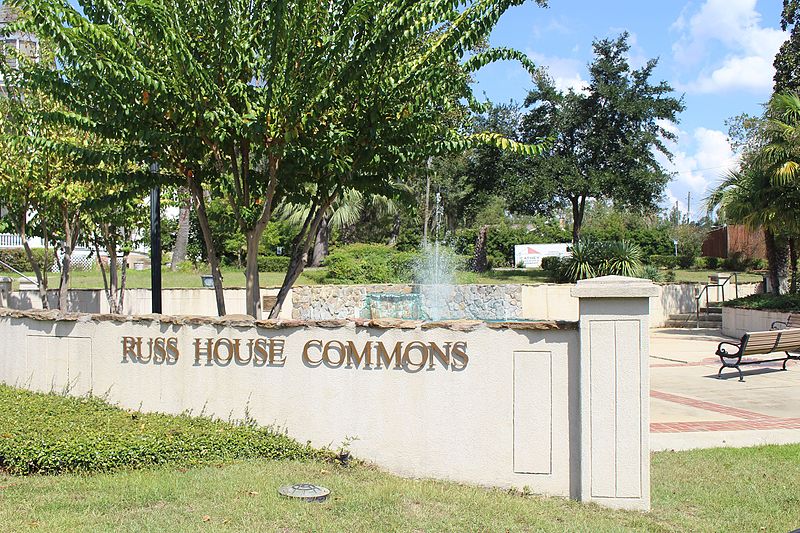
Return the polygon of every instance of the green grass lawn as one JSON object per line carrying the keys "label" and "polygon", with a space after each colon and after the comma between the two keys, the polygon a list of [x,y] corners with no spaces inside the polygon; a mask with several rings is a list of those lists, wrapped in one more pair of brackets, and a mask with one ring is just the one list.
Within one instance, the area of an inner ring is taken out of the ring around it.
{"label": "green grass lawn", "polygon": [[[202,288],[200,273],[186,272],[174,272],[170,270],[162,270],[162,283],[164,288]],[[102,276],[98,269],[90,271],[74,271],[70,277],[70,288],[103,288]],[[142,271],[128,270],[128,278],[127,287],[132,288],[149,288],[151,283],[149,270]],[[241,288],[245,286],[245,279],[243,271],[231,270],[224,270],[223,275],[223,282],[225,287],[234,288]],[[279,287],[283,281],[285,273],[265,272],[260,274],[260,280],[262,287]],[[314,273],[317,269],[306,269],[311,275],[302,274],[296,284],[300,285],[311,285],[316,284]],[[50,288],[57,288],[59,284],[59,273],[51,273],[47,276]],[[15,281],[15,290],[19,285],[19,277],[15,274],[1,274],[11,276]],[[35,275],[31,273],[26,273],[30,278],[35,279]]]}
{"label": "green grass lawn", "polygon": [[[655,453],[652,466],[652,511],[648,513],[614,511],[561,498],[548,498],[438,481],[404,479],[361,464],[347,468],[312,458],[327,456],[262,428],[179,416],[145,414],[117,409],[94,399],[37,394],[0,385],[0,531],[133,531],[351,531],[675,531],[787,532],[800,526],[800,445]],[[332,489],[332,498],[322,505],[281,500],[276,491],[282,484],[312,482]],[[9,471],[30,471],[20,454],[41,465],[61,465],[61,471],[80,471],[57,475],[10,475]],[[127,462],[108,462],[108,457],[128,457]]]}
{"label": "green grass lawn", "polygon": [[[546,274],[538,269],[525,270],[521,269],[502,269],[480,274],[469,272],[457,272],[455,278],[458,284],[536,284],[548,282]],[[163,288],[198,288],[202,286],[199,273],[175,272],[163,270]],[[71,288],[103,288],[101,272],[95,271],[76,271],[72,273],[70,284]],[[676,282],[707,282],[714,271],[675,270]],[[150,271],[140,271],[128,270],[128,288],[150,288]],[[228,269],[223,272],[225,287],[240,288],[246,286],[243,271]],[[297,281],[297,285],[317,285],[324,274],[325,268],[312,268],[305,271]],[[280,287],[285,273],[267,272],[259,274],[262,287]],[[739,273],[739,283],[759,282],[763,279],[759,274]],[[49,273],[49,283],[51,288],[57,288],[59,281],[58,273]],[[15,281],[15,290],[19,285],[19,277],[14,274],[1,274],[11,276]],[[34,278],[33,273],[27,273],[29,277]]]}
{"label": "green grass lawn", "polygon": [[[443,482],[402,479],[362,465],[346,469],[319,462],[243,461],[188,469],[160,468],[109,474],[16,477],[0,475],[0,530],[5,531],[132,531],[474,531],[676,531],[786,532],[800,526],[800,446],[778,446],[735,450],[716,450],[653,454],[653,511],[646,513],[613,511],[564,499],[528,496]],[[334,497],[323,505],[283,501],[276,492],[279,485],[308,481],[331,488]]]}

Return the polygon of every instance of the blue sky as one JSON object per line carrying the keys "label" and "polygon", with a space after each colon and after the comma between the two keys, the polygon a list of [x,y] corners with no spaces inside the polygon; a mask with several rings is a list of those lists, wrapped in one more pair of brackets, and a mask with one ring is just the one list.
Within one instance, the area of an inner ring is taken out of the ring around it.
{"label": "blue sky", "polygon": [[[781,0],[550,0],[550,7],[544,10],[532,2],[513,8],[506,13],[492,35],[492,45],[513,47],[525,52],[540,66],[545,66],[561,88],[580,87],[588,77],[586,66],[592,59],[593,38],[615,37],[625,30],[631,34],[630,62],[637,67],[652,58],[660,58],[655,80],[667,80],[684,99],[686,106],[675,129],[680,141],[672,147],[673,162],[664,161],[665,166],[676,175],[666,193],[665,205],[679,202],[682,209],[686,209],[687,193],[691,190],[693,218],[702,215],[700,201],[725,172],[737,164],[727,140],[726,119],[743,113],[758,114],[771,94],[774,56],[786,36],[780,29]],[[484,93],[493,102],[522,101],[531,87],[529,76],[516,63],[504,62],[485,67],[477,76],[476,94]]]}

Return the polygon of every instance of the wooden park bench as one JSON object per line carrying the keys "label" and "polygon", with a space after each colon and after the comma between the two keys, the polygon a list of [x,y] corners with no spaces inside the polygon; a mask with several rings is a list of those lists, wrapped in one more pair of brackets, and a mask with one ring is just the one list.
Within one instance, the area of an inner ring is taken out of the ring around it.
{"label": "wooden park bench", "polygon": [[771,326],[771,330],[780,330],[787,329],[800,328],[800,313],[790,313],[790,314],[786,321],[777,321],[773,322]]}
{"label": "wooden park bench", "polygon": [[[718,373],[718,378],[722,378],[722,371],[726,368],[735,368],[739,374],[739,382],[745,381],[740,366],[747,365],[783,361],[782,369],[786,370],[786,363],[790,360],[800,360],[800,328],[786,329],[748,333],[743,336],[739,343],[729,342],[723,342],[719,344],[716,354],[720,357],[722,364]],[[765,355],[784,351],[785,357],[770,359],[761,359],[742,361],[742,357],[749,356]],[[736,351],[723,347],[725,346],[733,347]]]}

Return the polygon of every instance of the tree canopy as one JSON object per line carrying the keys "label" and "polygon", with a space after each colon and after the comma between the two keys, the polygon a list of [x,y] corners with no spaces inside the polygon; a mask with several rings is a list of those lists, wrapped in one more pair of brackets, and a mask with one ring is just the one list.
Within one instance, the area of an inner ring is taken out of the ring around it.
{"label": "tree canopy", "polygon": [[[517,59],[532,71],[533,66],[521,53],[508,49],[481,49],[503,12],[525,0],[390,0],[349,0],[341,2],[294,0],[136,0],[123,2],[87,0],[80,11],[65,0],[15,0],[28,17],[19,26],[55,42],[58,69],[38,65],[27,69],[22,81],[56,98],[64,110],[47,114],[50,121],[80,128],[117,141],[115,150],[84,155],[100,160],[159,163],[164,181],[185,182],[194,196],[216,286],[219,312],[225,313],[221,275],[208,224],[205,204],[207,195],[227,197],[247,244],[247,312],[255,316],[260,310],[257,253],[260,239],[279,202],[309,205],[309,213],[294,242],[291,265],[273,315],[302,269],[302,261],[330,205],[345,188],[383,193],[395,179],[430,156],[484,143],[529,154],[538,150],[491,133],[470,134],[464,127],[468,107],[473,104],[469,73],[497,59]],[[64,144],[51,149],[75,150]]]}
{"label": "tree canopy", "polygon": [[509,206],[513,211],[530,214],[551,212],[555,207],[570,207],[573,215],[573,238],[577,243],[588,199],[609,200],[619,207],[638,209],[655,208],[670,177],[657,159],[657,151],[671,158],[666,142],[676,138],[666,125],[678,121],[678,115],[684,108],[682,101],[673,96],[673,89],[665,82],[651,82],[658,60],[650,60],[640,69],[631,69],[628,58],[628,35],[624,34],[617,38],[594,41],[595,58],[589,67],[590,79],[586,89],[560,91],[546,72],[536,72],[534,88],[530,92],[525,103],[530,109],[520,117],[517,129],[518,141],[527,142],[541,138],[553,139],[546,157],[522,160],[512,155],[497,162],[512,169],[497,172],[499,190],[505,191]]}

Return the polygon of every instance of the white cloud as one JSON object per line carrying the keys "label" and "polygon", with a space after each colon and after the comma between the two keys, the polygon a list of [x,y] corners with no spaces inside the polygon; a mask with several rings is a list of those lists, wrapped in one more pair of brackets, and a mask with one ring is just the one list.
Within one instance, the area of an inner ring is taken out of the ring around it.
{"label": "white cloud", "polygon": [[584,79],[581,74],[585,69],[585,65],[580,61],[576,59],[553,56],[548,56],[531,50],[527,50],[528,55],[538,67],[542,67],[546,68],[550,76],[553,78],[556,88],[562,91],[566,91],[572,89],[578,92],[585,91],[590,83]]}
{"label": "white cloud", "polygon": [[[777,28],[762,27],[762,17],[756,9],[757,0],[706,0],[700,8],[689,17],[689,6],[671,28],[682,34],[672,48],[677,64],[687,68],[701,67],[701,71],[695,80],[680,87],[691,92],[712,93],[730,90],[745,90],[757,92],[771,89],[774,72],[772,65],[775,55],[788,35]],[[711,60],[711,55],[720,58]]]}
{"label": "white cloud", "polygon": [[[678,135],[678,143],[667,143],[673,154],[673,161],[668,161],[662,154],[656,154],[660,162],[669,172],[675,173],[675,178],[666,192],[668,206],[674,206],[678,198],[686,199],[688,191],[692,193],[692,204],[693,218],[702,215],[702,202],[709,191],[727,171],[735,169],[738,164],[738,157],[733,151],[728,141],[726,134],[721,131],[699,127],[690,134],[680,130],[673,124],[661,124]],[[684,211],[686,202],[681,200]]]}

